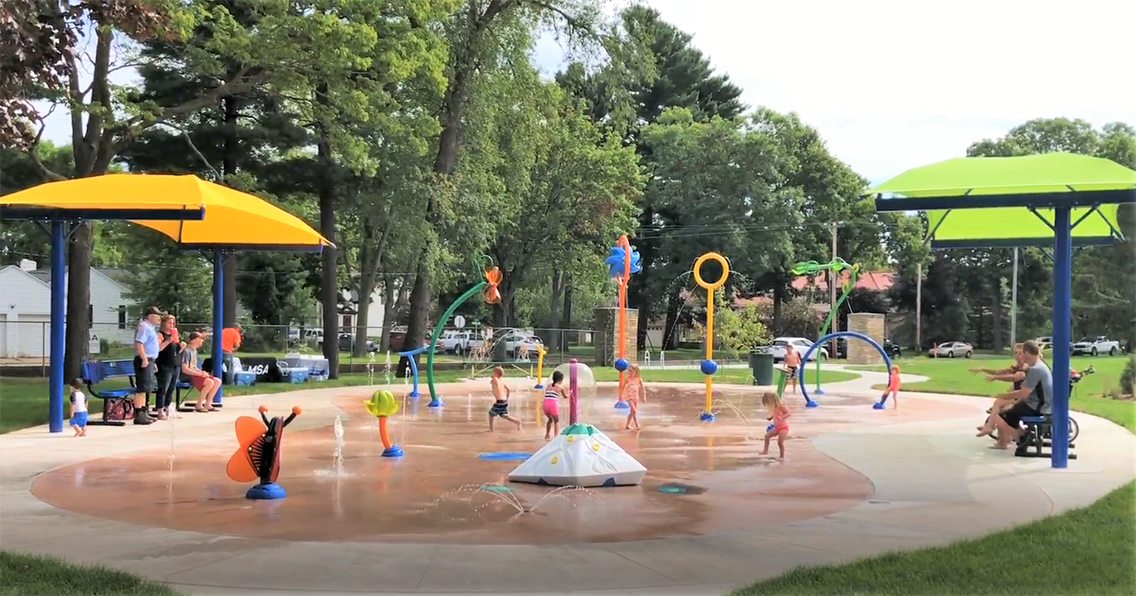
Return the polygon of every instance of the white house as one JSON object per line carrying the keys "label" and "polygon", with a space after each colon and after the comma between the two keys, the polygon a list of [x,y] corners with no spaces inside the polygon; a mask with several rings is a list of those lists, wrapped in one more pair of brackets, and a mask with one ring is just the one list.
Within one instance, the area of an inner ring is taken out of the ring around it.
{"label": "white house", "polygon": [[[36,270],[34,262],[24,261],[18,266],[7,266],[0,270],[0,358],[37,358],[48,354],[50,338],[50,271]],[[105,339],[113,342],[128,343],[133,340],[134,322],[130,320],[126,310],[135,303],[125,297],[126,289],[121,282],[121,270],[94,268],[91,273],[90,303],[89,308],[93,352],[97,348],[98,340]]]}

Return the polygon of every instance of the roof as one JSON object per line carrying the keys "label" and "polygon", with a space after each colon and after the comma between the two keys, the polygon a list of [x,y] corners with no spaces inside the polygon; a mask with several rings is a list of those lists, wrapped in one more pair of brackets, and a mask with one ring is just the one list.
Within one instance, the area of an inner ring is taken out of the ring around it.
{"label": "roof", "polygon": [[[895,283],[898,277],[896,272],[891,271],[860,272],[855,288],[870,291],[888,291]],[[804,290],[809,288],[812,282],[809,276],[799,276],[793,280],[792,287],[797,290]],[[828,291],[827,276],[817,274],[815,281],[817,290]],[[840,273],[838,281],[841,287],[849,280],[850,272],[845,271]]]}
{"label": "roof", "polygon": [[[120,286],[125,285],[125,279],[128,273],[125,269],[115,268],[92,268],[92,271],[99,273],[106,277],[111,281]],[[31,271],[25,271],[25,272],[46,284],[50,284],[51,280],[51,273],[50,269],[39,269]],[[65,274],[67,270],[65,267]]]}
{"label": "roof", "polygon": [[43,283],[44,285],[48,285],[48,281],[34,274],[35,272],[30,272],[21,268],[21,267],[14,265],[7,265],[9,266],[0,267],[0,274],[10,269],[18,272],[30,279],[37,282]]}

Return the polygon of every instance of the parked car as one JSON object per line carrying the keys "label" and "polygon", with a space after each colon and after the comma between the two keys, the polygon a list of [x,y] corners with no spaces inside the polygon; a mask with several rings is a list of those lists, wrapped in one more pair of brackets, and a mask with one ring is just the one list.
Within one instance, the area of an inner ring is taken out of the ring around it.
{"label": "parked car", "polygon": [[969,358],[973,355],[973,346],[965,342],[946,342],[940,344],[930,352],[929,356],[941,358],[945,357],[948,358],[962,357]]}
{"label": "parked car", "polygon": [[538,345],[543,347],[543,341],[537,336],[519,329],[511,329],[499,338],[494,340],[494,345],[499,342],[504,342],[507,355],[516,358],[523,352],[522,346],[529,351],[533,351]]}
{"label": "parked car", "polygon": [[1122,350],[1119,341],[1110,340],[1105,336],[1095,336],[1097,337],[1086,336],[1071,345],[1071,353],[1075,355],[1080,354],[1088,354],[1094,356],[1102,353],[1106,353],[1111,356],[1116,354]]}
{"label": "parked car", "polygon": [[[781,337],[774,339],[771,345],[771,352],[774,362],[778,362],[783,361],[786,353],[786,346],[791,344],[799,355],[803,356],[815,342],[806,338],[796,337]],[[823,360],[827,360],[829,356],[827,347],[821,347],[810,355],[809,361],[814,361],[819,356]]]}
{"label": "parked car", "polygon": [[1041,336],[1034,340],[1043,351],[1049,351],[1052,347],[1052,336]]}
{"label": "parked car", "polygon": [[452,353],[461,354],[468,353],[480,346],[485,342],[479,332],[468,330],[451,330],[445,331],[439,339],[437,349],[444,353]]}
{"label": "parked car", "polygon": [[[900,346],[885,338],[881,346],[890,358],[896,359],[902,357],[902,350]],[[847,359],[847,343],[846,338],[837,338],[837,359]]]}
{"label": "parked car", "polygon": [[[345,332],[340,334],[338,343],[339,351],[342,352],[353,352],[354,344],[354,335]],[[366,344],[365,353],[369,354],[378,352],[378,346],[376,342],[370,340],[366,340]]]}

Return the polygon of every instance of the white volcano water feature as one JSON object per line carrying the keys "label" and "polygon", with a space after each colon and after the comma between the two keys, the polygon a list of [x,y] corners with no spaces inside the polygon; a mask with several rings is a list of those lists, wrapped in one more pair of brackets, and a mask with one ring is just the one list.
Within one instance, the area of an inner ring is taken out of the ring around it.
{"label": "white volcano water feature", "polygon": [[603,487],[638,485],[648,470],[593,425],[578,423],[567,428],[509,474],[509,481],[558,486]]}

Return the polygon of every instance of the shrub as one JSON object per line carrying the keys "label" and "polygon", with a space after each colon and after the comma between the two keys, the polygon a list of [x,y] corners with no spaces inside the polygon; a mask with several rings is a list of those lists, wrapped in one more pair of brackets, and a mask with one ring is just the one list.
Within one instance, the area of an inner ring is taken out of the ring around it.
{"label": "shrub", "polygon": [[1136,395],[1134,392],[1134,385],[1136,385],[1136,354],[1130,355],[1120,376],[1120,384],[1121,392],[1127,395]]}

